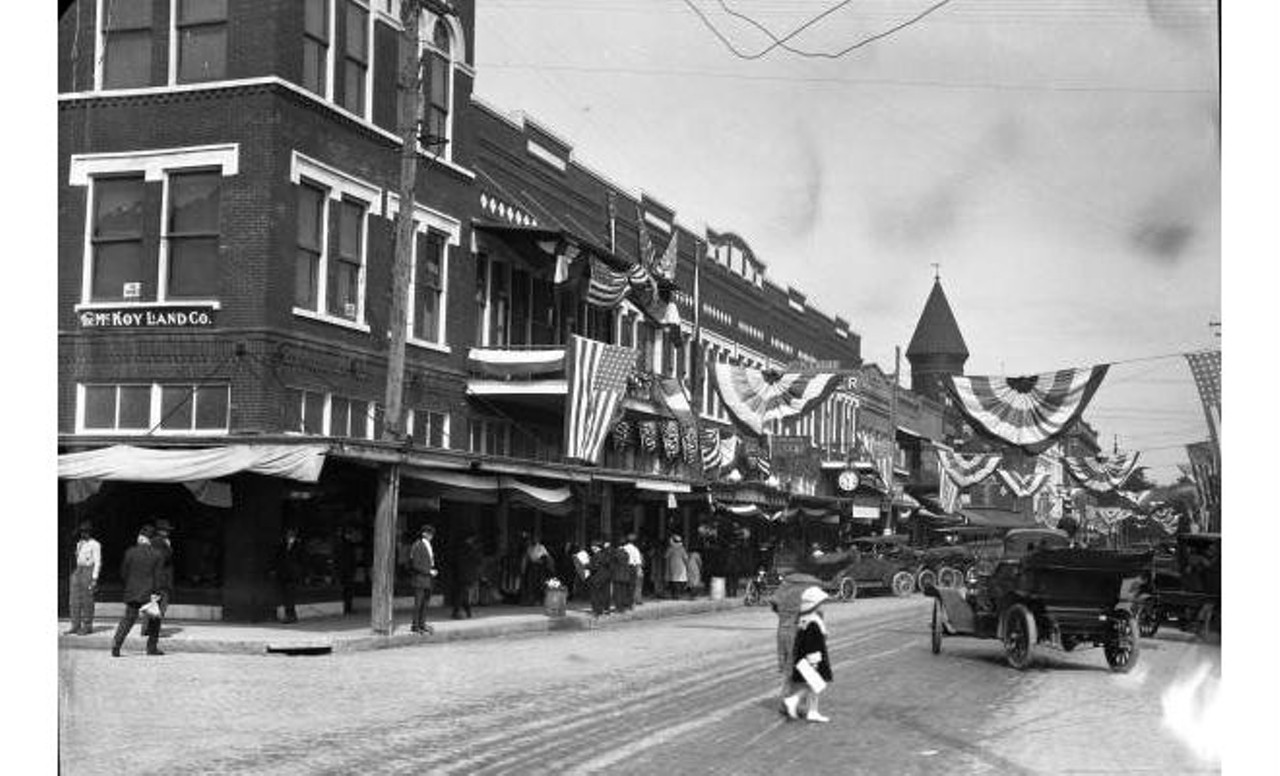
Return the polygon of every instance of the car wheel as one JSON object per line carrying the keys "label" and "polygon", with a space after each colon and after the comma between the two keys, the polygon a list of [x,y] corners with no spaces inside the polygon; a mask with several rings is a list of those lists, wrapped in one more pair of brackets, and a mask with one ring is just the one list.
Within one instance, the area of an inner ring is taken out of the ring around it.
{"label": "car wheel", "polygon": [[931,631],[931,652],[936,655],[940,653],[943,632],[942,627],[942,616],[940,611],[941,605],[940,601],[935,600],[932,616]]}
{"label": "car wheel", "polygon": [[919,590],[924,591],[928,586],[937,587],[938,583],[937,573],[933,569],[925,568],[920,570],[916,577],[916,584]]}
{"label": "car wheel", "polygon": [[1150,638],[1155,636],[1161,624],[1161,618],[1158,606],[1154,601],[1147,601],[1138,609],[1138,620],[1139,634],[1145,638]]}
{"label": "car wheel", "polygon": [[1037,630],[1034,617],[1029,609],[1023,604],[1014,604],[1006,610],[1004,617],[1004,635],[1003,640],[1007,661],[1012,668],[1023,670],[1030,666],[1034,658],[1034,649],[1037,642]]}
{"label": "car wheel", "polygon": [[895,595],[899,597],[906,597],[912,594],[915,584],[913,576],[910,572],[903,570],[895,573],[892,578],[891,583],[891,587]]}
{"label": "car wheel", "polygon": [[1112,616],[1112,633],[1109,640],[1104,646],[1104,652],[1108,665],[1113,672],[1126,673],[1136,664],[1139,652],[1138,626],[1136,620],[1130,612],[1118,610]]}
{"label": "car wheel", "polygon": [[761,595],[759,587],[756,582],[752,581],[748,583],[744,603],[748,606],[754,606],[759,604],[761,599]]}
{"label": "car wheel", "polygon": [[937,583],[939,587],[951,589],[957,589],[963,585],[964,578],[959,570],[949,566],[944,566],[937,571]]}
{"label": "car wheel", "polygon": [[857,595],[857,585],[854,579],[847,577],[843,577],[840,581],[838,592],[839,601],[851,601],[855,599]]}

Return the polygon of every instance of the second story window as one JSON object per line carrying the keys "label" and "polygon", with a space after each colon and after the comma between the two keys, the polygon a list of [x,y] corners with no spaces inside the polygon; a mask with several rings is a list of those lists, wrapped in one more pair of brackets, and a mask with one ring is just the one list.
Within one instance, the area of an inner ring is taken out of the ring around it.
{"label": "second story window", "polygon": [[424,133],[427,137],[425,150],[430,153],[445,157],[449,156],[447,142],[450,135],[449,119],[450,115],[452,70],[451,65],[452,48],[450,28],[444,19],[435,19],[431,38],[423,50],[424,70],[423,74]]}
{"label": "second story window", "polygon": [[325,220],[326,193],[321,189],[305,183],[299,187],[295,273],[295,306],[312,311],[318,308],[320,271],[324,257],[323,242],[326,231]]}
{"label": "second story window", "polygon": [[302,85],[307,89],[322,97],[326,96],[328,80],[329,30],[329,0],[305,0],[304,11],[304,24]]}
{"label": "second story window", "polygon": [[167,298],[211,298],[217,293],[221,173],[217,171],[171,173],[168,182],[168,212],[165,224],[166,230],[164,237],[167,250]]}
{"label": "second story window", "polygon": [[96,301],[154,298],[154,282],[148,283],[150,273],[144,258],[143,230],[144,192],[143,176],[96,179],[92,187],[93,210],[91,230],[89,300]]}
{"label": "second story window", "polygon": [[102,5],[103,15],[100,27],[101,64],[100,77],[101,88],[110,89],[148,86],[152,84],[152,0],[113,0]]}
{"label": "second story window", "polygon": [[328,312],[332,315],[352,320],[360,319],[360,288],[363,268],[365,205],[357,200],[345,197],[338,206],[336,253],[329,267],[327,302]]}
{"label": "second story window", "polygon": [[177,50],[176,63],[176,83],[188,83],[223,79],[226,75],[227,55],[227,0],[178,0],[174,32]]}
{"label": "second story window", "polygon": [[413,339],[442,345],[443,326],[444,274],[446,243],[446,236],[437,231],[429,229],[426,233],[418,232],[415,246],[413,288],[412,333]]}
{"label": "second story window", "polygon": [[369,28],[369,13],[367,7],[352,0],[338,0],[340,11],[336,18],[338,25],[337,41],[341,52],[341,57],[337,64],[334,87],[341,91],[334,96],[338,104],[352,113],[364,117],[366,112],[366,81],[369,68],[368,44]]}

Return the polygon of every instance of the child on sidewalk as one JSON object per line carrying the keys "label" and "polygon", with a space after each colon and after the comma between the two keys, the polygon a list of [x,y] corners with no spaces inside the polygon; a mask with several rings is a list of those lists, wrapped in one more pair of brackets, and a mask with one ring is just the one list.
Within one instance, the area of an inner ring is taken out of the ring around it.
{"label": "child on sidewalk", "polygon": [[[805,719],[810,722],[825,723],[830,719],[819,712],[819,694],[832,679],[832,672],[826,643],[827,629],[821,610],[822,603],[829,597],[819,587],[814,586],[806,589],[802,594],[800,612],[796,625],[796,634],[792,655],[796,662],[789,676],[796,690],[782,700],[788,717],[798,720],[800,704],[807,699]],[[802,674],[801,663],[807,664],[805,668],[813,668],[812,672],[804,670]],[[807,679],[803,673],[818,674]]]}

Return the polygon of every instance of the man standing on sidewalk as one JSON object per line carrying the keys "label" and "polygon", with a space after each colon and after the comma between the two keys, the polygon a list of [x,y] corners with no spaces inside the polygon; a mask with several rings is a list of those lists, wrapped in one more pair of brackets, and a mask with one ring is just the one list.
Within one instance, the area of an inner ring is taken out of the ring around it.
{"label": "man standing on sidewalk", "polygon": [[[157,589],[157,578],[160,562],[160,556],[150,543],[153,531],[151,525],[144,525],[140,531],[135,545],[125,552],[121,566],[121,577],[124,583],[124,593],[125,613],[117,626],[113,641],[112,652],[113,657],[121,657],[120,650],[129,631],[137,620],[140,608],[151,600]],[[157,645],[158,630],[147,637],[147,655],[160,655]]]}
{"label": "man standing on sidewalk", "polygon": [[295,587],[302,579],[304,573],[303,548],[296,528],[290,527],[286,529],[284,540],[277,550],[274,562],[274,569],[280,589],[281,601],[284,610],[283,623],[290,624],[297,622]]}
{"label": "man standing on sidewalk", "polygon": [[[147,618],[143,631],[145,635],[159,639],[162,620],[173,595],[173,548],[170,542],[170,525],[167,520],[161,519],[156,521],[155,534],[150,545],[156,550],[159,559],[156,576],[156,584],[159,600],[160,616]],[[155,654],[161,654],[157,648]]]}
{"label": "man standing on sidewalk", "polygon": [[431,542],[435,532],[433,526],[425,523],[421,529],[420,539],[413,544],[410,551],[410,563],[415,600],[413,621],[411,631],[423,635],[433,633],[433,628],[425,623],[425,615],[434,584],[434,579],[437,575],[434,552]]}
{"label": "man standing on sidewalk", "polygon": [[101,548],[99,542],[92,537],[92,527],[91,522],[85,521],[79,524],[79,538],[75,547],[74,566],[70,581],[70,615],[71,623],[70,634],[88,635],[92,632],[95,604],[94,598],[101,565]]}
{"label": "man standing on sidewalk", "polygon": [[628,557],[631,570],[632,586],[632,605],[639,606],[642,602],[643,572],[643,559],[640,551],[635,544],[636,540],[636,533],[629,533],[623,548]]}

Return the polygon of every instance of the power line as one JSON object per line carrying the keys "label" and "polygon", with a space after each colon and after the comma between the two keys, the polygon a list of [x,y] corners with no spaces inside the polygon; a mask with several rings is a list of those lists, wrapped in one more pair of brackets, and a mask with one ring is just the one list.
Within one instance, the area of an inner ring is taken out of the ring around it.
{"label": "power line", "polygon": [[[710,20],[691,0],[682,0],[685,4],[729,51],[741,59],[750,60],[759,59],[777,47],[785,47],[785,42],[836,10],[849,4],[853,0],[845,0],[820,14],[783,37],[779,39],[757,22],[750,20],[750,22],[766,32],[775,41],[754,55],[740,51]],[[881,32],[863,38],[838,52],[830,53],[805,53],[786,47],[789,50],[801,55],[834,59],[842,57],[853,51],[889,36],[909,26],[913,25],[942,7],[949,4],[952,0],[940,0],[933,5],[907,20]],[[748,17],[730,11],[734,16]],[[722,0],[720,6],[725,7]]]}

